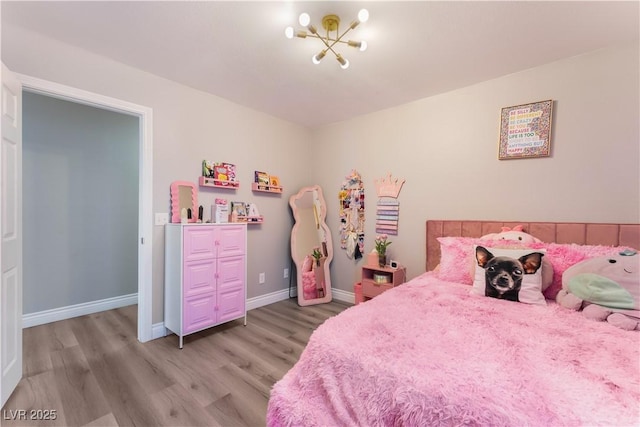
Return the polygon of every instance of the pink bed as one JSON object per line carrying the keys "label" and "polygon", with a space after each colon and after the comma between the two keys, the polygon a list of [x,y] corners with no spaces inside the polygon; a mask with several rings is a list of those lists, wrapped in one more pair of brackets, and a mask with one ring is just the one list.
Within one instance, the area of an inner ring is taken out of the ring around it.
{"label": "pink bed", "polygon": [[[429,271],[411,281],[329,319],[315,331],[296,365],[272,388],[266,423],[271,426],[397,426],[466,425],[521,426],[640,425],[640,331],[624,331],[604,322],[593,321],[553,303],[541,306],[469,295],[470,285],[441,280],[436,271]],[[572,240],[579,244],[640,247],[640,225],[527,223],[524,229],[533,234],[539,225],[549,232],[540,239],[549,242],[571,243],[562,239],[566,230],[571,230]],[[445,235],[477,237],[500,229],[502,222],[454,221],[427,221],[427,264],[431,269],[439,263],[440,247],[432,242]]]}

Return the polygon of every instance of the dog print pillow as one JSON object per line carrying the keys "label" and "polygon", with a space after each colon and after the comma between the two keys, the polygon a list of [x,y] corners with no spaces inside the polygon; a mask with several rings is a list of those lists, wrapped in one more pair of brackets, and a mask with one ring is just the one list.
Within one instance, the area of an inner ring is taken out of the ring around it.
{"label": "dog print pillow", "polygon": [[474,251],[476,262],[474,279],[471,294],[530,304],[546,305],[546,301],[542,291],[542,260],[546,251],[542,249],[510,249],[492,248],[476,245]]}

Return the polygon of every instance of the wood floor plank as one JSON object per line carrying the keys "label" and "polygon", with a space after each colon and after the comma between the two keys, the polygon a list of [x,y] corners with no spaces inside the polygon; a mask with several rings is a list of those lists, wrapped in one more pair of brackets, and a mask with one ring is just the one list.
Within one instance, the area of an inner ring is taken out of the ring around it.
{"label": "wood floor plank", "polygon": [[[221,334],[222,343],[227,347],[235,349],[235,353],[241,357],[256,359],[269,367],[267,372],[284,367],[289,367],[297,361],[304,347],[266,329],[257,324],[248,324],[246,328],[234,330],[232,334]],[[239,361],[235,364],[244,368],[243,363]]]}
{"label": "wood floor plank", "polygon": [[[266,412],[268,400],[268,394],[255,387],[255,382],[251,381],[250,377],[239,368],[234,365],[230,364],[215,371],[215,376],[218,381],[228,386],[233,392],[225,396],[206,408],[216,421],[223,425],[265,426],[266,422]],[[231,423],[232,418],[235,422]]]}
{"label": "wood floor plank", "polygon": [[[69,425],[66,419],[61,401],[61,397],[56,386],[55,376],[52,370],[24,378],[20,381],[14,393],[10,396],[2,410],[2,427],[19,426],[65,426]],[[54,419],[50,420],[46,420],[34,419],[32,411],[55,411]],[[18,417],[12,417],[13,413],[19,415]]]}
{"label": "wood floor plank", "polygon": [[175,384],[162,390],[158,391],[151,396],[151,401],[160,420],[160,425],[167,426],[191,426],[214,427],[221,424],[212,422],[212,419],[208,412],[196,401],[190,397],[180,384]]}
{"label": "wood floor plank", "polygon": [[118,427],[118,424],[112,412],[104,416],[84,425],[83,427]]}
{"label": "wood floor plank", "polygon": [[143,388],[137,380],[135,374],[131,369],[129,363],[123,363],[122,358],[118,357],[117,351],[123,348],[122,341],[115,339],[110,340],[100,332],[92,318],[88,318],[81,322],[74,322],[72,328],[81,346],[89,364],[107,400],[118,423],[122,425],[157,425],[158,421],[150,407],[148,396]]}
{"label": "wood floor plank", "polygon": [[219,426],[264,426],[271,387],[296,363],[314,330],[328,318],[346,309],[349,305],[339,302],[302,307],[298,306],[294,298],[252,310],[248,314],[248,323],[246,327],[240,319],[187,336],[183,349],[179,349],[177,336],[172,335],[145,343],[137,342],[137,306],[130,306],[25,329],[23,333],[24,376],[2,410],[8,415],[26,410],[56,410],[56,420],[2,420],[2,426],[185,426],[196,425]]}
{"label": "wood floor plank", "polygon": [[185,347],[181,350],[171,342],[165,339],[158,339],[144,345],[154,344],[157,351],[151,352],[152,357],[164,359],[163,368],[164,372],[178,383],[182,385],[184,390],[204,407],[232,391],[217,382],[213,376],[212,372],[230,362],[220,348],[216,347],[211,348],[202,341]]}
{"label": "wood floor plank", "polygon": [[165,362],[161,359],[152,356],[151,352],[136,340],[128,345],[114,352],[111,359],[115,365],[126,365],[128,370],[133,373],[137,382],[138,382],[146,393],[150,394],[175,384],[175,380],[164,372],[163,365]]}
{"label": "wood floor plank", "polygon": [[23,330],[23,377],[31,377],[52,370],[50,352],[54,350],[50,348],[46,343],[48,339],[50,327],[49,325],[41,325],[41,326],[30,328]]}
{"label": "wood floor plank", "polygon": [[111,412],[109,405],[80,347],[76,346],[56,351],[51,354],[56,387],[59,393],[66,420],[71,425],[84,425]]}
{"label": "wood floor plank", "polygon": [[23,354],[28,354],[30,357],[24,357],[23,366],[23,375],[28,376],[35,375],[52,369],[50,357],[51,352],[69,347],[77,346],[78,343],[72,331],[68,322],[55,322],[36,327],[25,329],[31,332],[27,334],[23,334]]}

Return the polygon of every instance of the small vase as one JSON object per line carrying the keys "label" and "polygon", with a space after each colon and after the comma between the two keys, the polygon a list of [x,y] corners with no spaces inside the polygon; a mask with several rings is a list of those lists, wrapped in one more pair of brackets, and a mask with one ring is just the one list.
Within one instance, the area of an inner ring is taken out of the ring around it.
{"label": "small vase", "polygon": [[386,263],[386,254],[379,254],[378,257],[378,261],[379,267],[385,267]]}

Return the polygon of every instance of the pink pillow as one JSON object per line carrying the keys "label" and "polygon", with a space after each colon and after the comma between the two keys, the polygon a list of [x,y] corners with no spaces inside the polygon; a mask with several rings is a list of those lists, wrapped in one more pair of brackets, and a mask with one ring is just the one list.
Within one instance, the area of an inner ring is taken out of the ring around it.
{"label": "pink pillow", "polygon": [[[441,248],[441,257],[438,269],[438,277],[442,280],[470,285],[474,282],[476,262],[475,258],[474,247],[478,245],[489,247],[505,249],[523,249],[527,248],[536,249],[546,249],[546,243],[523,243],[519,241],[486,239],[482,238],[460,237],[441,237],[436,239],[438,240]],[[552,268],[551,261],[545,256],[543,259],[543,264],[541,273],[542,277],[542,290],[544,291],[551,286],[554,278],[554,268]]]}
{"label": "pink pillow", "polygon": [[[526,248],[546,250],[542,271],[543,281],[542,285],[543,295],[548,299],[555,299],[556,295],[562,288],[562,275],[567,268],[585,259],[601,256],[615,255],[628,247],[548,243],[527,243]],[[476,262],[473,255],[474,245],[481,245],[487,247],[498,247],[498,242],[479,238],[463,237],[440,237],[441,257],[438,272],[438,276],[441,280],[472,285],[474,280]],[[500,248],[522,248],[524,244],[514,241],[500,241]]]}
{"label": "pink pillow", "polygon": [[441,237],[436,239],[440,242],[441,256],[438,271],[438,276],[441,280],[472,285],[474,276],[474,260],[472,256],[474,245],[479,244],[481,239],[465,237]]}

